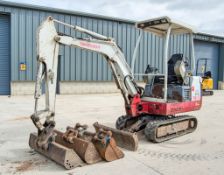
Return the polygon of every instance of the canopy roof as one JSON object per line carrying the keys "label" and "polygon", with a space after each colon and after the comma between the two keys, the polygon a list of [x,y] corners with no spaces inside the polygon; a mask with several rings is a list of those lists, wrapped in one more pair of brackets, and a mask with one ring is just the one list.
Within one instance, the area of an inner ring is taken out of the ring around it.
{"label": "canopy roof", "polygon": [[193,27],[189,25],[172,19],[166,16],[162,16],[164,17],[160,17],[143,21],[138,22],[136,23],[136,27],[141,29],[145,31],[151,32],[158,35],[162,36],[166,34],[166,32],[168,29],[170,24],[172,25],[171,34],[177,34],[192,33],[196,33],[196,31]]}

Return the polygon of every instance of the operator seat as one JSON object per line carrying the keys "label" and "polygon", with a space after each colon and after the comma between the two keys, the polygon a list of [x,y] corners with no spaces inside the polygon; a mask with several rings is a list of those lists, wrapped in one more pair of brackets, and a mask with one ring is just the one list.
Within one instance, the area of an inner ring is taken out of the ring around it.
{"label": "operator seat", "polygon": [[[179,54],[173,54],[169,60],[168,63],[168,84],[180,84],[180,82],[183,82],[181,81],[180,80],[180,76],[177,76],[175,72],[175,64],[179,61],[184,61],[183,58],[183,54],[177,53]],[[164,76],[155,76],[154,83],[164,84]],[[186,68],[188,66],[188,62],[186,61],[185,60],[185,64]]]}
{"label": "operator seat", "polygon": [[[145,81],[147,77],[148,76],[143,77],[145,83],[146,82],[144,94],[143,96],[145,96],[157,98],[163,98],[164,80],[164,76],[156,76],[156,75],[148,79],[148,81]],[[183,81],[181,77],[176,75],[175,70],[175,64],[179,61],[185,61],[185,67],[188,67],[188,62],[184,60],[183,55],[184,54],[178,53],[172,55],[168,62],[168,85],[172,86],[173,85],[182,85],[183,83]],[[146,70],[145,73],[154,73],[152,70],[154,69],[148,69],[152,67],[148,65]],[[156,70],[158,70],[157,68]],[[152,71],[149,71],[150,70]]]}
{"label": "operator seat", "polygon": [[[179,53],[177,54],[173,54],[169,60],[168,63],[168,84],[179,84],[180,82],[183,83],[183,81],[179,79],[182,77],[176,75],[175,70],[175,66],[178,61],[184,61],[183,56],[184,55]],[[185,60],[185,68],[186,66],[187,68],[188,64]]]}

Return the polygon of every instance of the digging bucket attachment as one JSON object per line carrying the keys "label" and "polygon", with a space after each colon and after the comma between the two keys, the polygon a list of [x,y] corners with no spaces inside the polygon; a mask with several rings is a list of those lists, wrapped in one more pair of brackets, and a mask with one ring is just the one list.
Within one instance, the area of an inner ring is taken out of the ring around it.
{"label": "digging bucket attachment", "polygon": [[81,159],[73,150],[73,149],[68,148],[53,141],[54,142],[49,143],[48,147],[46,150],[41,148],[37,146],[37,135],[36,133],[32,133],[30,134],[29,143],[30,147],[41,154],[51,159],[62,166],[67,169],[72,169],[74,168],[83,166],[85,164]]}
{"label": "digging bucket attachment", "polygon": [[56,138],[56,142],[57,142],[67,147],[71,148],[87,163],[92,164],[90,163],[95,163],[102,160],[103,159],[107,161],[111,161],[119,159],[124,157],[124,155],[122,151],[118,148],[115,141],[112,136],[112,132],[108,131],[104,131],[103,129],[100,129],[95,133],[87,131],[87,126],[85,125],[76,124],[74,128],[71,127],[67,127],[67,131],[64,133],[58,132],[60,131],[55,131],[56,135],[57,134]]}
{"label": "digging bucket attachment", "polygon": [[93,164],[103,160],[109,161],[113,161],[124,157],[124,153],[118,148],[115,140],[112,136],[112,132],[107,130],[107,131],[99,127],[98,128],[96,133],[91,132],[87,131],[87,125],[76,124],[75,127],[67,127],[66,132],[62,132],[57,130],[52,130],[51,134],[53,137],[43,146],[38,146],[37,142],[38,138],[37,134],[35,133],[30,134],[29,144],[31,148],[49,158],[61,165],[67,169],[70,169],[87,164]]}
{"label": "digging bucket attachment", "polygon": [[92,125],[95,127],[96,131],[99,131],[99,129],[102,129],[106,131],[111,131],[112,133],[112,135],[118,146],[126,149],[132,151],[136,151],[138,147],[138,138],[136,133],[133,133],[125,131],[120,130],[106,126],[102,125],[97,122]]}
{"label": "digging bucket attachment", "polygon": [[103,159],[107,161],[113,161],[124,157],[124,153],[117,147],[116,142],[112,136],[112,132],[110,131],[106,131],[101,128],[96,132],[96,133],[94,137],[93,138],[93,142],[96,148]]}
{"label": "digging bucket attachment", "polygon": [[72,143],[65,140],[65,138],[63,138],[64,135],[65,134],[57,130],[53,131],[57,134],[55,140],[58,143],[63,146],[74,150],[79,156],[82,160],[88,164],[92,164],[96,163],[100,161],[102,161],[102,159],[94,145],[91,141],[92,140],[85,138],[87,139],[83,139],[81,138],[75,137],[72,139]]}

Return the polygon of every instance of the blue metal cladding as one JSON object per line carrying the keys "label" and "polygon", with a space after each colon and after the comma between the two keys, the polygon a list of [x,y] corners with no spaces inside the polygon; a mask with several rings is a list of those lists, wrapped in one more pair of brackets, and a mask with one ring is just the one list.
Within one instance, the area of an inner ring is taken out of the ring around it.
{"label": "blue metal cladding", "polygon": [[[127,22],[110,18],[107,19],[88,16],[77,15],[73,14],[72,15],[51,11],[41,10],[11,6],[2,5],[0,4],[0,12],[9,13],[11,16],[11,81],[34,81],[36,72],[36,30],[40,23],[48,16],[50,16],[61,21],[81,26],[107,36],[113,37],[124,52],[128,63],[131,64],[131,61],[135,45],[137,39],[140,31],[136,29],[133,22],[127,21]],[[89,51],[85,51],[78,48],[72,48],[65,46],[61,46],[60,51],[61,58],[60,71],[60,81],[109,81],[113,80],[111,71],[107,63],[101,55]],[[147,65],[150,64],[153,66],[158,67],[161,72],[163,71],[163,39],[156,36],[150,33],[144,33],[144,37],[141,39],[137,60],[135,66],[135,73],[143,73]],[[182,52],[188,58],[190,54],[189,43],[189,35],[181,35],[177,37],[171,37],[171,41],[170,54]],[[56,27],[59,32],[74,36],[75,37],[87,37],[86,34],[82,34],[64,26],[56,24]],[[22,62],[26,63],[27,67],[27,71],[19,71],[19,64]]]}
{"label": "blue metal cladding", "polygon": [[0,95],[9,95],[10,93],[10,19],[9,21],[10,17],[7,15],[0,15]]}

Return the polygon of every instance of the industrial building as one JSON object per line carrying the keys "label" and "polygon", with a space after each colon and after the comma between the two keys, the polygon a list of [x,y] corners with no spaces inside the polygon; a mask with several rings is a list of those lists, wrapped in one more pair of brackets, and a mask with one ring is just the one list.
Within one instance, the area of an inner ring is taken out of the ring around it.
{"label": "industrial building", "polygon": [[[134,27],[135,21],[121,19],[65,10],[35,6],[24,4],[1,1],[0,4],[0,95],[6,95],[33,94],[36,71],[36,30],[39,25],[48,15],[58,20],[77,25],[114,38],[123,51],[129,64],[130,64],[137,39],[139,35],[139,31]],[[106,62],[101,55],[92,52],[86,51],[76,48],[70,48],[65,46],[61,46],[60,51],[60,56],[58,92],[62,94],[93,93],[105,93],[116,92],[117,90],[112,77],[111,71]],[[196,59],[204,58],[208,58],[212,60],[210,65],[214,81],[214,88],[218,89],[218,82],[224,81],[224,38],[219,36],[210,35],[202,33],[196,33],[194,37]],[[155,35],[148,33],[144,33],[140,45],[137,60],[135,66],[135,73],[143,73],[148,63],[159,68],[160,72],[164,71],[162,63],[163,57],[162,53],[163,45],[163,40]],[[187,35],[182,35],[171,38],[171,44],[170,53],[184,53],[184,56],[190,58],[191,56],[190,37]],[[77,37],[88,37],[65,27],[56,25],[59,32]]]}

